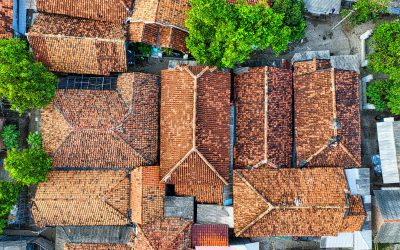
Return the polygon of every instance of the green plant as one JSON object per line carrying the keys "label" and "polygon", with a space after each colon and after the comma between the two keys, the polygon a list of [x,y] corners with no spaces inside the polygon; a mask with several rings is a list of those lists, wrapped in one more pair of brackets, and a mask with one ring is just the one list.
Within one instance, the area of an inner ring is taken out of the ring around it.
{"label": "green plant", "polygon": [[387,109],[387,101],[386,97],[389,91],[392,84],[392,83],[386,80],[377,80],[379,81],[375,81],[368,85],[367,92],[367,96],[369,100],[370,103],[374,104],[375,108],[379,111],[383,111]]}
{"label": "green plant", "polygon": [[21,114],[29,109],[36,108],[42,108],[48,105],[53,99],[58,81],[56,76],[50,72],[40,63],[35,62],[33,55],[28,49],[26,42],[16,38],[12,39],[0,39],[0,97],[7,99],[11,104],[11,108],[17,111]]}
{"label": "green plant", "polygon": [[291,28],[290,41],[297,41],[304,37],[304,32],[306,27],[306,23],[304,17],[304,4],[303,0],[274,0],[272,6],[273,10],[277,13],[284,14],[284,25],[285,25]]}
{"label": "green plant", "polygon": [[28,186],[33,184],[37,184],[46,180],[47,174],[52,168],[52,160],[46,153],[43,149],[36,149],[34,148],[24,149],[20,151],[15,148],[8,152],[7,157],[4,161],[4,168],[9,172],[11,177],[22,184]]}
{"label": "green plant", "polygon": [[349,18],[350,23],[354,25],[358,25],[367,22],[371,20],[376,20],[382,15],[386,13],[387,13],[388,0],[358,0],[353,7],[354,12]]}
{"label": "green plant", "polygon": [[20,185],[12,182],[0,181],[0,236],[3,232],[3,230],[7,224],[7,221],[6,216],[8,216],[13,207],[17,202],[17,200],[21,187]]}
{"label": "green plant", "polygon": [[275,13],[273,9],[262,3],[252,6],[242,1],[237,4],[229,4],[224,0],[190,0],[191,8],[188,12],[188,17],[186,21],[186,26],[190,34],[186,39],[186,44],[189,50],[199,63],[218,66],[220,68],[233,68],[236,63],[241,63],[248,59],[250,54],[256,49],[264,49],[268,47],[272,48],[276,55],[286,50],[292,32],[290,28],[284,25],[284,14]]}
{"label": "green plant", "polygon": [[169,48],[162,48],[162,51],[164,54],[169,56],[173,54],[173,50]]}
{"label": "green plant", "polygon": [[142,54],[142,55],[149,56],[151,55],[152,50],[152,46],[148,44],[142,43],[138,43],[136,46],[138,52]]}
{"label": "green plant", "polygon": [[32,133],[31,131],[28,136],[27,141],[30,146],[35,149],[40,149],[42,146],[42,137],[41,133],[37,132]]}
{"label": "green plant", "polygon": [[3,142],[4,143],[7,150],[11,150],[13,148],[18,148],[19,146],[19,141],[20,133],[15,125],[7,125],[5,126],[4,126],[1,134]]}

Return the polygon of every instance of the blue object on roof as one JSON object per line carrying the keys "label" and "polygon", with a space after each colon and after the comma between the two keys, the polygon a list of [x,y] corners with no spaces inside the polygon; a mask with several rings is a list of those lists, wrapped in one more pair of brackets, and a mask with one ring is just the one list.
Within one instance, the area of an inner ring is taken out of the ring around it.
{"label": "blue object on roof", "polygon": [[400,8],[394,7],[390,7],[387,9],[390,14],[396,15],[400,15]]}
{"label": "blue object on roof", "polygon": [[26,0],[13,0],[13,20],[12,27],[16,36],[20,36],[25,34],[26,32]]}
{"label": "blue object on roof", "polygon": [[225,201],[224,199],[224,204],[222,205],[227,206],[231,206],[233,203],[233,199],[226,199]]}
{"label": "blue object on roof", "polygon": [[374,171],[376,176],[382,176],[382,170],[380,156],[378,153],[377,155],[373,155],[371,158],[374,166]]}

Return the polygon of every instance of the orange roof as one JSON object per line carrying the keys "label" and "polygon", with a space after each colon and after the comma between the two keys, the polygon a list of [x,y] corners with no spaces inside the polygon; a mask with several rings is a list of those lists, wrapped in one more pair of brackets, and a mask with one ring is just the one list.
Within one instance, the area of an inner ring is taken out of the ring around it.
{"label": "orange roof", "polygon": [[0,4],[0,39],[7,38],[11,38],[13,34],[12,31],[13,8],[13,0],[2,0]]}
{"label": "orange roof", "polygon": [[84,18],[96,20],[101,20],[113,22],[117,22],[121,23],[126,20],[129,16],[132,5],[132,0],[106,0],[108,1],[100,0],[37,0],[36,3],[39,12],[51,13]]}
{"label": "orange roof", "polygon": [[293,122],[292,121],[293,110],[292,105],[292,75],[291,71],[284,69],[268,67],[257,67],[251,68],[244,72],[238,73],[235,77],[235,104],[237,117],[236,126],[235,161],[235,168],[241,168],[249,166],[254,166],[270,162],[278,166],[291,166],[291,161],[293,136],[292,131]]}
{"label": "orange roof", "polygon": [[134,249],[149,250],[184,250],[188,249],[191,245],[191,223],[187,221],[181,219],[169,218],[164,218],[166,219],[159,220],[143,225],[138,225],[137,236],[134,243]]}
{"label": "orange roof", "polygon": [[53,158],[53,167],[69,167],[73,168],[80,167],[109,168],[131,168],[154,164],[158,158],[159,105],[158,100],[159,92],[158,77],[153,75],[138,73],[122,74],[118,79],[116,90],[58,90],[53,103],[48,106],[42,113],[42,131],[44,148]]}
{"label": "orange roof", "polygon": [[125,46],[126,40],[126,31],[122,25],[102,21],[98,21],[51,14],[40,14],[31,28],[28,35],[30,44],[32,47],[37,60],[41,62],[52,71],[58,72],[84,74],[108,75],[112,72],[125,72],[127,68],[126,50]]}
{"label": "orange roof", "polygon": [[64,249],[65,250],[133,250],[132,246],[131,246],[127,244],[86,244],[72,243],[68,243],[70,244],[65,244]]}
{"label": "orange roof", "polygon": [[229,246],[229,240],[228,225],[222,224],[195,224],[192,228],[192,247],[201,246]]}
{"label": "orange roof", "polygon": [[333,69],[328,61],[314,60],[305,62],[298,62],[294,64],[295,69],[294,74],[294,84],[296,124],[296,147],[298,164],[303,165],[314,166],[360,167],[361,163],[361,130],[359,105],[358,82],[359,74],[353,71],[346,71]]}
{"label": "orange roof", "polygon": [[[266,166],[249,170],[235,170],[233,191],[234,195],[235,227],[235,235],[243,237],[274,236],[312,236],[335,235],[339,232],[343,231],[344,227],[346,212],[351,211],[351,206],[348,205],[347,182],[342,168],[319,168],[297,169],[291,168],[277,169]],[[352,229],[360,230],[365,217],[361,220],[355,220]]]}
{"label": "orange roof", "polygon": [[49,173],[46,183],[39,183],[35,196],[33,200],[32,211],[35,223],[41,226],[72,225],[125,225],[129,224],[128,214],[129,208],[129,176],[126,171],[53,171]]}
{"label": "orange roof", "polygon": [[[218,71],[214,68],[199,66],[179,66],[175,69],[162,71],[161,123],[162,128],[161,135],[161,177],[166,183],[175,184],[176,195],[195,196],[199,202],[212,203],[222,203],[222,193],[223,185],[227,184],[229,161],[229,149],[230,83],[230,73]],[[218,192],[203,192],[215,188]]]}

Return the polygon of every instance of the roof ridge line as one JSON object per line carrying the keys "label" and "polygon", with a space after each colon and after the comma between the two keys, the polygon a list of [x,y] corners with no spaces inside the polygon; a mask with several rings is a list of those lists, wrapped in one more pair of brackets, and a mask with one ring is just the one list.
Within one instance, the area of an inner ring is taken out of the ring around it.
{"label": "roof ridge line", "polygon": [[144,157],[142,154],[138,153],[136,149],[134,148],[127,142],[115,131],[111,129],[110,131],[111,135],[115,135],[118,139],[122,141],[127,145],[128,145],[129,149],[130,147],[134,153],[145,162],[148,164],[152,163],[151,162],[145,158]]}
{"label": "roof ridge line", "polygon": [[32,32],[34,33],[28,33],[27,37],[34,36],[41,36],[49,38],[60,38],[64,39],[69,38],[81,39],[86,40],[84,39],[93,40],[104,42],[121,42],[125,43],[126,41],[126,37],[123,39],[111,39],[94,37],[90,37],[86,36],[87,37],[70,36],[58,34],[58,35],[51,34],[47,34],[36,32]]}
{"label": "roof ridge line", "polygon": [[355,163],[358,165],[361,165],[359,161],[358,163],[358,159],[357,161],[351,152],[350,154],[350,151],[346,148],[348,147],[346,147],[341,143],[339,143],[339,145],[345,152],[354,162]]}
{"label": "roof ridge line", "polygon": [[[145,239],[148,244],[151,248],[151,250],[155,250],[154,246],[153,246],[148,238],[148,237],[142,228],[140,224],[137,225],[137,226],[144,236]],[[137,239],[137,235],[135,239],[136,241]]]}
{"label": "roof ridge line", "polygon": [[272,205],[256,188],[248,182],[248,180],[242,175],[241,170],[237,169],[238,170],[233,170],[234,174],[235,172],[241,180],[255,193],[260,197],[271,207]]}
{"label": "roof ridge line", "polygon": [[268,122],[269,122],[268,115],[268,107],[269,101],[268,97],[269,97],[268,93],[269,89],[268,82],[269,75],[268,74],[268,67],[265,67],[264,70],[265,70],[264,89],[264,159],[268,159],[268,133],[269,135],[268,130],[269,129]]}
{"label": "roof ridge line", "polygon": [[171,175],[185,160],[194,152],[195,148],[194,147],[188,151],[185,156],[178,161],[175,165],[161,180],[161,182],[166,182],[167,180]]}
{"label": "roof ridge line", "polygon": [[320,154],[323,150],[324,150],[329,146],[326,144],[318,150],[308,158],[307,157],[306,162],[310,162],[313,158]]}
{"label": "roof ridge line", "polygon": [[103,201],[103,202],[110,207],[115,211],[121,216],[125,219],[126,219],[127,222],[129,222],[128,216],[126,215],[125,215],[115,207],[109,202],[106,200]]}
{"label": "roof ridge line", "polygon": [[131,23],[139,23],[150,24],[154,24],[159,25],[163,27],[170,27],[178,29],[185,32],[188,32],[188,30],[175,25],[169,24],[164,24],[159,22],[153,21],[148,21],[140,19],[132,20],[132,17],[129,17],[130,24]]}
{"label": "roof ridge line", "polygon": [[[332,87],[331,85],[332,97],[332,106],[333,118],[335,122],[337,119],[337,110],[336,93],[335,75],[335,70],[333,67],[329,70],[331,70],[331,79]],[[338,134],[338,130],[337,126],[334,126],[333,130],[334,132],[334,136],[337,136]]]}
{"label": "roof ridge line", "polygon": [[190,226],[191,223],[187,221],[184,221],[184,224],[178,229],[180,230],[177,230],[173,236],[173,240],[169,243],[171,243],[177,239],[180,233],[184,230],[189,226]]}
{"label": "roof ridge line", "polygon": [[224,179],[226,178],[223,178],[211,163],[210,163],[195,147],[194,152],[198,154],[198,155],[203,161],[217,176],[217,177],[221,179],[225,185],[226,185],[230,184]]}

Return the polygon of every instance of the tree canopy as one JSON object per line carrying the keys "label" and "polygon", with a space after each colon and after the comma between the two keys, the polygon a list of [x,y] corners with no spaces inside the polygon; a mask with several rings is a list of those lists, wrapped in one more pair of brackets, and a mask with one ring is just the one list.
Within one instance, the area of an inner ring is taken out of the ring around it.
{"label": "tree canopy", "polygon": [[12,39],[0,39],[0,97],[8,100],[11,104],[11,108],[21,113],[29,109],[36,108],[42,108],[51,102],[55,94],[57,82],[57,77],[46,69],[43,64],[35,62],[33,57],[33,53],[29,51],[26,42],[16,38]]}
{"label": "tree canopy", "polygon": [[191,8],[188,13],[188,18],[186,21],[186,26],[189,32],[186,43],[189,50],[199,63],[217,66],[221,68],[233,68],[235,64],[244,62],[255,49],[264,49],[270,46],[277,55],[287,49],[287,45],[291,38],[292,32],[290,28],[284,25],[284,21],[285,15],[277,13],[274,10],[263,3],[252,6],[242,1],[237,4],[230,4],[223,0],[190,0]]}
{"label": "tree canopy", "polygon": [[3,142],[7,150],[11,150],[13,148],[17,148],[19,147],[19,143],[20,133],[17,129],[16,125],[11,124],[11,125],[5,125],[1,133],[1,136],[3,140]]}
{"label": "tree canopy", "polygon": [[20,150],[14,148],[7,153],[7,157],[4,161],[4,168],[9,172],[11,177],[18,182],[27,186],[37,184],[46,181],[47,174],[52,168],[52,160],[46,153],[43,149],[32,148]]}
{"label": "tree canopy", "polygon": [[[388,0],[359,0],[354,4],[353,8],[354,12],[349,18],[350,22],[355,25],[358,25],[367,22],[371,20],[377,20],[379,17],[387,12]],[[345,12],[346,16],[348,12]]]}
{"label": "tree canopy", "polygon": [[272,7],[275,12],[279,13],[284,15],[284,25],[288,26],[291,30],[290,37],[290,41],[296,41],[303,38],[306,25],[304,17],[304,0],[274,0]]}
{"label": "tree canopy", "polygon": [[20,185],[16,184],[17,183],[2,181],[0,179],[0,236],[3,232],[3,230],[7,223],[7,221],[6,217],[10,212],[15,204],[17,203],[17,199],[20,191]]}

